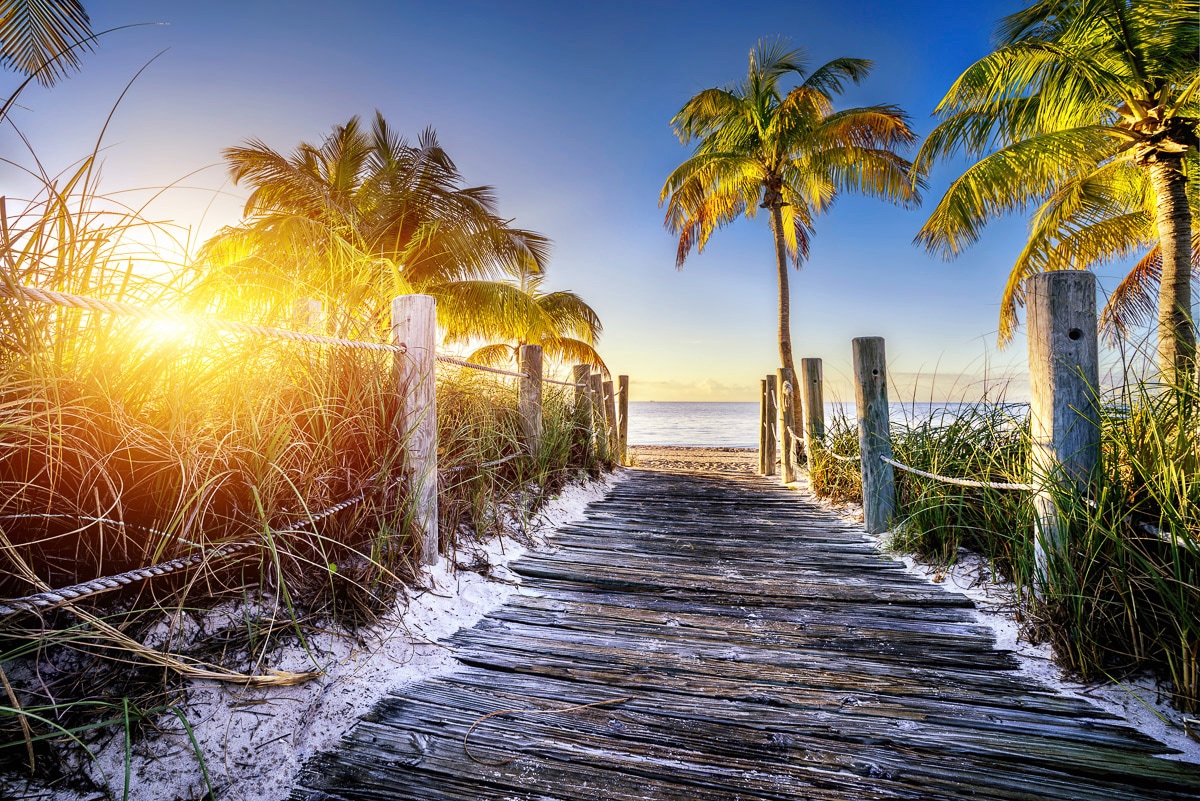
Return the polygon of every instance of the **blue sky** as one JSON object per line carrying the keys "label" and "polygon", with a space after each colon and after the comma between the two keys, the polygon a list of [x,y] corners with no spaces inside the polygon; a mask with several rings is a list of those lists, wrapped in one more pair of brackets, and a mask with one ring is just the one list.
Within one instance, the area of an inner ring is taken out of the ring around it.
{"label": "blue sky", "polygon": [[[774,258],[766,218],[741,222],[715,235],[706,251],[674,270],[675,240],[664,230],[657,200],[664,178],[688,154],[671,133],[668,120],[693,93],[744,75],[749,50],[760,37],[784,36],[809,52],[813,66],[842,55],[873,59],[873,76],[843,96],[840,106],[889,102],[904,107],[920,135],[929,132],[933,107],[963,68],[987,52],[995,21],[1022,4],[995,0],[972,3],[847,0],[837,3],[589,2],[238,2],[164,3],[112,0],[86,3],[96,30],[142,21],[170,23],[115,32],[83,59],[83,70],[52,89],[29,88],[13,118],[52,173],[89,152],[113,104],[133,75],[161,50],[121,103],[106,134],[104,188],[109,191],[179,183],[152,210],[202,235],[237,220],[244,191],[226,183],[219,151],[254,136],[283,151],[319,138],[334,125],[378,109],[411,139],[431,125],[470,183],[495,186],[503,215],[556,241],[548,287],[579,291],[600,313],[606,328],[600,349],[614,372],[631,374],[634,400],[753,400],[760,377],[776,367]],[[980,378],[1024,373],[1024,339],[999,352],[994,347],[1000,291],[1021,243],[1023,220],[1005,220],[990,226],[982,242],[950,264],[914,248],[912,238],[955,171],[956,164],[937,169],[923,210],[907,211],[848,195],[819,221],[810,260],[792,280],[795,355],[822,357],[833,395],[847,396],[851,337],[886,336],[892,373],[902,393],[929,397],[980,392]],[[0,154],[29,164],[10,128],[0,131]],[[20,194],[19,175],[0,170],[0,193]],[[1099,271],[1102,285],[1113,286],[1121,271],[1118,267]],[[0,85],[15,88],[17,75],[5,73]]]}

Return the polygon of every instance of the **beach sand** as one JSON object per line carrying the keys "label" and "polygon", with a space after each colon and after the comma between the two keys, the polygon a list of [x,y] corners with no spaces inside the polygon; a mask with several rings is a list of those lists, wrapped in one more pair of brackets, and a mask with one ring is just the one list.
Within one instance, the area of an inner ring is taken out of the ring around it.
{"label": "beach sand", "polygon": [[758,473],[758,450],[749,448],[658,446],[630,445],[629,452],[633,467],[699,472],[736,473]]}

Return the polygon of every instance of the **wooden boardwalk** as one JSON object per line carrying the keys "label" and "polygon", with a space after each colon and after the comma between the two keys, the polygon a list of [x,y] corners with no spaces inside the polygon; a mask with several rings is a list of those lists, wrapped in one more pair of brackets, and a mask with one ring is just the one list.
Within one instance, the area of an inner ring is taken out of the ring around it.
{"label": "wooden boardwalk", "polygon": [[[972,621],[970,600],[911,576],[865,543],[860,531],[764,479],[634,471],[607,499],[592,506],[589,518],[562,531],[551,551],[529,555],[514,566],[538,597],[518,597],[451,641],[463,670],[408,686],[382,702],[334,751],[311,760],[291,798],[295,801],[378,799],[537,801],[820,799],[1200,799],[1200,766],[1161,759],[1163,747],[1080,702],[1054,694],[1020,676],[1010,653],[994,651],[991,632]],[[508,714],[483,720],[469,737],[471,753],[489,766],[473,761],[464,750],[464,734],[480,717],[502,709],[549,710],[628,696],[633,700],[563,713]]]}

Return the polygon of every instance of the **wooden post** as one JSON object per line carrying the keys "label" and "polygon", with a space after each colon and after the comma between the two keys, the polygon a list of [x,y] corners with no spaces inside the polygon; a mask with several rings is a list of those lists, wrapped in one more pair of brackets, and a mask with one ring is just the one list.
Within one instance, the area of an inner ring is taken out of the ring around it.
{"label": "wooden post", "polygon": [[586,458],[589,464],[594,453],[594,436],[595,426],[593,421],[592,406],[590,391],[590,366],[585,364],[578,364],[573,366],[573,379],[576,384],[574,391],[574,420],[577,427],[582,431]]}
{"label": "wooden post", "polygon": [[818,358],[803,358],[801,362],[801,376],[800,385],[802,404],[803,431],[806,459],[810,469],[813,464],[814,452],[824,437],[824,412],[823,389],[822,360]]}
{"label": "wooden post", "polygon": [[765,379],[760,381],[760,421],[759,444],[759,466],[758,473],[761,475],[767,475],[766,464],[766,439],[768,426],[767,407],[767,384]]}
{"label": "wooden post", "polygon": [[435,373],[436,301],[432,296],[413,294],[394,298],[392,305],[392,333],[394,343],[406,345],[407,352],[396,356],[397,388],[401,407],[400,433],[405,439],[405,457],[403,469],[413,498],[413,516],[420,538],[420,564],[432,564],[437,561],[439,550],[437,478],[437,421]]}
{"label": "wooden post", "polygon": [[609,455],[615,460],[619,460],[618,426],[614,385],[612,380],[602,382],[606,424],[606,433]]}
{"label": "wooden post", "polygon": [[519,349],[519,371],[525,375],[520,379],[518,405],[522,431],[528,452],[533,456],[541,451],[543,424],[542,346],[538,345],[522,345]]}
{"label": "wooden post", "polygon": [[775,434],[777,399],[776,392],[776,375],[768,375],[765,380],[766,389],[765,394],[766,413],[765,434],[765,453],[763,461],[765,466],[763,475],[770,476],[776,475],[776,438]]}
{"label": "wooden post", "polygon": [[793,371],[788,368],[779,368],[777,372],[779,392],[778,413],[778,435],[781,448],[781,476],[784,484],[796,481],[795,458],[795,418],[794,414],[796,389]]}
{"label": "wooden post", "polygon": [[292,326],[296,331],[309,332],[320,328],[322,313],[322,305],[319,300],[308,298],[300,298],[293,301],[292,316]]}
{"label": "wooden post", "polygon": [[618,457],[622,465],[628,465],[628,422],[629,400],[629,375],[619,375],[618,380],[618,398],[619,430],[618,434],[619,448]]}
{"label": "wooden post", "polygon": [[893,466],[881,460],[882,455],[891,458],[890,425],[887,391],[885,345],[882,337],[861,337],[852,340],[861,465],[863,503],[866,531],[871,534],[881,534],[891,527],[895,512],[895,491]]}
{"label": "wooden post", "polygon": [[1071,270],[1044,273],[1028,277],[1026,285],[1031,412],[1032,470],[1033,482],[1040,487],[1034,497],[1036,513],[1035,552],[1038,579],[1043,586],[1049,578],[1048,567],[1050,552],[1065,553],[1069,531],[1054,501],[1051,485],[1060,493],[1085,495],[1095,476],[1100,454],[1100,434],[1098,400],[1098,355],[1095,276],[1092,272]]}
{"label": "wooden post", "polygon": [[596,450],[602,460],[607,460],[609,456],[607,445],[607,432],[608,428],[603,400],[602,376],[598,371],[589,375],[589,394],[592,406],[593,431]]}

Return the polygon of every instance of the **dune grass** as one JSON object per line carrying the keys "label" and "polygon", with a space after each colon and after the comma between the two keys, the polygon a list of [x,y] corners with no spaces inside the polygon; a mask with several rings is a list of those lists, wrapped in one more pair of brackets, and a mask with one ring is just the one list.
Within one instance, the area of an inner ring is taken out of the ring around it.
{"label": "dune grass", "polygon": [[[352,631],[377,619],[418,570],[416,537],[401,469],[404,447],[391,354],[246,337],[0,298],[0,598],[14,598],[201,553],[198,564],[146,581],[137,581],[40,611],[7,615],[0,636],[0,763],[48,777],[60,770],[62,749],[116,726],[126,734],[161,715],[182,713],[184,680],[191,675],[241,683],[286,684],[308,676],[272,672],[269,656],[282,641],[300,643],[312,629]],[[197,266],[166,261],[144,243],[172,235],[96,192],[87,164],[28,203],[3,202],[0,281],[171,310],[255,312],[246,322],[286,323],[292,310],[211,298],[196,306]],[[569,394],[547,392],[545,446],[532,455],[520,443],[515,382],[452,368],[438,377],[442,549],[452,556],[466,540],[498,533],[505,516],[523,522],[547,495],[580,472],[596,474],[612,462],[586,450]],[[237,610],[204,624],[207,609]],[[226,557],[219,550],[236,542],[247,546]],[[324,511],[354,501],[332,515]]]}
{"label": "dune grass", "polygon": [[[1036,519],[1028,492],[961,487],[897,471],[897,523],[892,546],[938,564],[951,564],[964,548],[990,559],[996,574],[1012,582],[1028,637],[1053,644],[1057,662],[1085,680],[1115,680],[1148,669],[1170,683],[1172,697],[1180,710],[1200,712],[1200,436],[1200,415],[1195,392],[1133,383],[1102,398],[1102,454],[1100,470],[1089,499],[1062,488],[1050,488],[1069,526],[1070,547],[1063,557],[1050,559],[1045,587],[1039,586],[1034,551]],[[892,425],[894,458],[905,464],[941,475],[1014,483],[1029,482],[1029,413],[1008,405],[989,402],[970,405],[924,420]],[[833,420],[824,450],[811,467],[812,486],[819,495],[861,502],[859,465],[829,458],[828,451],[858,454],[852,422]]]}

